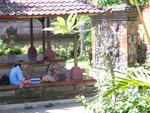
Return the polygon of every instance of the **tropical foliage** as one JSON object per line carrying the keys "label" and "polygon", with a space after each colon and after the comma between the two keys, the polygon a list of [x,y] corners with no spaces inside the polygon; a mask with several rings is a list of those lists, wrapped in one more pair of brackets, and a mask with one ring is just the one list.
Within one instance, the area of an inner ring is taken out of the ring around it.
{"label": "tropical foliage", "polygon": [[23,54],[27,54],[27,48],[29,47],[25,46],[23,47],[19,46],[9,47],[8,46],[3,40],[0,40],[0,56],[5,55],[16,55]]}
{"label": "tropical foliage", "polygon": [[3,42],[4,41],[0,39],[0,55],[4,55],[5,54],[6,46],[7,45]]}
{"label": "tropical foliage", "polygon": [[15,46],[11,48],[9,48],[6,50],[6,54],[11,55],[17,55],[22,54],[22,50],[20,46]]}
{"label": "tropical foliage", "polygon": [[[119,4],[125,1],[123,0],[99,0],[95,1],[98,5],[103,6],[111,6],[117,4]],[[137,0],[138,4],[141,5],[145,4],[148,0]],[[129,3],[133,5],[135,5],[135,0],[129,0]]]}
{"label": "tropical foliage", "polygon": [[139,67],[141,68],[132,68],[127,70],[127,72],[124,77],[120,77],[119,75],[115,76],[114,75],[114,79],[110,79],[105,81],[105,82],[97,84],[99,94],[94,97],[90,99],[89,100],[84,98],[84,96],[81,96],[79,99],[88,111],[90,113],[149,113],[150,111],[150,88],[149,90],[150,82],[150,72],[146,69]]}
{"label": "tropical foliage", "polygon": [[55,34],[64,34],[62,35],[66,34],[69,34],[73,32],[73,30],[74,30],[82,24],[82,21],[81,21],[77,23],[76,22],[77,17],[77,13],[73,14],[75,13],[71,13],[67,18],[66,20],[62,17],[59,16],[55,19],[57,20],[51,23],[52,27],[46,28],[43,30],[50,31],[51,31]]}
{"label": "tropical foliage", "polygon": [[[136,6],[137,11],[139,15],[139,18],[143,26],[146,37],[147,40],[150,45],[150,37],[148,33],[148,31],[145,24],[144,20],[142,16],[141,9],[140,11],[139,5],[143,5],[147,3],[149,0],[127,0],[127,2],[134,6]],[[123,3],[126,1],[122,0],[94,0],[94,2],[96,5],[105,6],[111,6],[117,4]]]}

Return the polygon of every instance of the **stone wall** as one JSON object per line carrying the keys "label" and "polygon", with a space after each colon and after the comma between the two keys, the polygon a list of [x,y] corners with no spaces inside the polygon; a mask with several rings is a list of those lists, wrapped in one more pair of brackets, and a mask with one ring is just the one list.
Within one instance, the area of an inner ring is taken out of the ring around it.
{"label": "stone wall", "polygon": [[[75,84],[69,83],[71,84],[64,84],[52,85],[48,85],[48,84],[43,86],[39,86],[39,84],[31,84],[31,86],[29,87],[24,87],[21,89],[16,87],[9,89],[5,88],[3,89],[1,88],[6,86],[1,86],[0,91],[0,105],[19,103],[31,102],[44,101],[51,100],[68,99],[75,98],[75,96],[79,95],[92,96],[96,94],[96,88],[94,86],[95,82],[87,82],[85,83],[81,83]],[[7,85],[6,87],[8,87]]]}
{"label": "stone wall", "polygon": [[[135,9],[130,7],[126,5],[122,5],[112,8],[112,12],[110,13],[105,14],[101,14],[98,16],[92,17],[92,23],[93,27],[97,26],[102,24],[102,20],[104,20],[105,19],[109,25],[112,33],[113,35],[111,36],[116,37],[117,40],[119,40],[119,58],[117,63],[121,66],[126,67],[127,67],[129,63],[130,65],[135,63],[137,59],[136,60],[137,52],[136,54],[137,49],[138,37],[138,32],[137,34],[138,28],[137,13]],[[95,45],[97,38],[95,34],[95,32],[94,30],[92,34],[93,44],[93,61],[95,64],[96,60]]]}

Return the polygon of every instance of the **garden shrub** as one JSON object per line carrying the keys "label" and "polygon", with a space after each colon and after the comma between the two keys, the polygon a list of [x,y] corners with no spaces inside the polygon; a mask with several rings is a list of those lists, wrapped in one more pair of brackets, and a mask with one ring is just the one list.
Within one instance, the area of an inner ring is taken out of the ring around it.
{"label": "garden shrub", "polygon": [[60,48],[59,51],[59,56],[63,58],[67,58],[67,52],[65,48]]}
{"label": "garden shrub", "polygon": [[79,56],[78,59],[78,61],[87,61],[88,59],[88,57],[86,56]]}
{"label": "garden shrub", "polygon": [[70,59],[74,57],[74,52],[72,43],[70,43],[70,45],[66,48],[61,47],[63,48],[53,48],[53,50],[55,53],[56,57],[59,57],[66,58]]}
{"label": "garden shrub", "polygon": [[43,53],[43,47],[42,46],[38,46],[37,49],[37,53]]}
{"label": "garden shrub", "polygon": [[11,48],[8,48],[7,50],[7,54],[10,55],[17,55],[22,54],[22,51],[20,46],[15,46]]}
{"label": "garden shrub", "polygon": [[115,75],[113,79],[106,80],[105,82],[100,82],[100,77],[97,78],[97,82],[98,81],[96,85],[98,88],[98,94],[94,97],[90,99],[87,99],[83,96],[76,97],[82,102],[82,103],[88,111],[88,113],[150,113],[150,87],[149,89],[150,83],[150,75],[149,71],[143,68],[139,67],[137,68],[128,69],[127,72],[124,77],[117,75],[116,77]]}
{"label": "garden shrub", "polygon": [[22,54],[27,54],[27,53],[29,46],[23,46],[25,47],[21,47]]}
{"label": "garden shrub", "polygon": [[7,48],[5,47],[7,46],[6,43],[2,42],[4,41],[0,39],[0,56],[5,55],[5,52]]}
{"label": "garden shrub", "polygon": [[69,46],[67,49],[68,58],[73,58],[74,56],[74,52],[73,47]]}
{"label": "garden shrub", "polygon": [[5,50],[0,50],[0,56],[5,55]]}

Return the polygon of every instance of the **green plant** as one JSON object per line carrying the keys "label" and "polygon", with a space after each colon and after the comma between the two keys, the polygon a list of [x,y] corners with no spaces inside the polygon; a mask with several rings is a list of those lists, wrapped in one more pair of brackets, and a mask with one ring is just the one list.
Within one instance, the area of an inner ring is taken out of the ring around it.
{"label": "green plant", "polygon": [[25,47],[21,47],[22,54],[27,54],[27,53],[29,46],[23,46]]}
{"label": "green plant", "polygon": [[[97,82],[98,92],[100,93],[94,97],[90,99],[87,99],[83,96],[78,97],[78,100],[82,102],[82,103],[89,112],[90,113],[149,113],[150,111],[150,88],[149,90],[150,82],[150,74],[148,70],[140,67],[136,68],[131,68],[127,69],[126,75],[125,73],[123,77],[119,75],[114,76],[114,79],[109,79],[104,82]],[[97,81],[99,81],[98,78]]]}
{"label": "green plant", "polygon": [[66,48],[55,48],[53,49],[57,57],[69,58],[69,59],[74,57],[74,54],[73,45],[71,42],[70,45]]}
{"label": "green plant", "polygon": [[59,16],[56,18],[56,21],[51,23],[53,26],[53,27],[46,28],[43,30],[50,31],[51,31],[55,34],[64,34],[62,35],[66,34],[69,34],[73,32],[73,30],[74,30],[83,23],[81,21],[77,23],[76,22],[77,17],[77,13],[73,14],[75,13],[71,13],[67,18],[66,20],[63,18]]}
{"label": "green plant", "polygon": [[6,47],[7,45],[3,42],[4,41],[0,39],[0,55],[5,55],[5,50],[8,48]]}
{"label": "green plant", "polygon": [[65,48],[60,48],[59,51],[59,56],[63,58],[67,58],[67,52]]}
{"label": "green plant", "polygon": [[70,45],[67,49],[67,54],[68,58],[73,58],[74,57],[74,53],[73,46]]}
{"label": "green plant", "polygon": [[5,51],[1,50],[0,51],[0,56],[5,55]]}
{"label": "green plant", "polygon": [[40,46],[38,47],[37,48],[37,52],[39,53],[43,53],[43,48],[44,47]]}
{"label": "green plant", "polygon": [[[102,0],[96,0],[97,4],[103,6],[111,6],[116,4],[120,4],[121,3],[125,1],[123,0],[104,0],[106,1]],[[141,5],[145,4],[148,0],[137,0],[138,4]],[[135,0],[128,0],[130,4],[135,5]]]}
{"label": "green plant", "polygon": [[85,40],[85,44],[88,51],[90,51],[92,47],[92,42],[91,33],[92,32],[88,33],[86,39]]}
{"label": "green plant", "polygon": [[86,56],[79,56],[78,59],[78,61],[87,61],[88,59],[88,57]]}
{"label": "green plant", "polygon": [[13,55],[17,55],[22,54],[22,52],[21,47],[17,46],[15,46],[11,48],[8,48],[6,52],[8,53],[6,54]]}

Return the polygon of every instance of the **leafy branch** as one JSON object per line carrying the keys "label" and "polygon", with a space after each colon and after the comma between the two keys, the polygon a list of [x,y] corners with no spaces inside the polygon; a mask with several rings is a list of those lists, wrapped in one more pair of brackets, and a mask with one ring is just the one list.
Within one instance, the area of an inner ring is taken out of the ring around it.
{"label": "leafy branch", "polygon": [[64,34],[62,35],[67,34],[72,34],[75,29],[77,29],[77,27],[81,25],[83,22],[83,21],[76,22],[77,17],[77,13],[72,13],[67,17],[66,21],[63,17],[58,16],[56,19],[57,20],[51,23],[52,26],[48,28],[43,29],[46,31],[51,31],[55,34]]}

